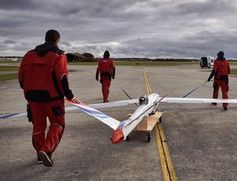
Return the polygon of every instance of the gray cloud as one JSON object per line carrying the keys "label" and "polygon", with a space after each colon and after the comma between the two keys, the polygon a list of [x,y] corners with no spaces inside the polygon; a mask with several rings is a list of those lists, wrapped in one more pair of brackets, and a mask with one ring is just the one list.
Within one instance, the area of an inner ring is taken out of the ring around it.
{"label": "gray cloud", "polygon": [[104,50],[108,49],[114,57],[199,57],[205,55],[210,55],[214,56],[219,49],[226,51],[228,57],[237,57],[235,49],[235,45],[237,25],[235,21],[237,17],[237,2],[234,0],[150,0],[145,1],[141,0],[131,0],[127,1],[115,0],[70,0],[66,1],[60,0],[43,0],[39,1],[33,0],[22,0],[6,1],[0,0],[0,55],[22,55],[28,50],[33,48],[38,44],[43,43],[44,37],[44,33],[49,29],[59,29],[62,38],[61,47],[68,52],[90,52],[96,56],[101,56]]}
{"label": "gray cloud", "polygon": [[10,0],[12,1],[4,0],[0,0],[0,9],[6,10],[6,9],[10,10],[17,9],[23,10],[25,9],[29,9],[36,8],[37,6],[36,0]]}
{"label": "gray cloud", "polygon": [[12,40],[6,40],[5,39],[4,44],[15,44],[16,42]]}

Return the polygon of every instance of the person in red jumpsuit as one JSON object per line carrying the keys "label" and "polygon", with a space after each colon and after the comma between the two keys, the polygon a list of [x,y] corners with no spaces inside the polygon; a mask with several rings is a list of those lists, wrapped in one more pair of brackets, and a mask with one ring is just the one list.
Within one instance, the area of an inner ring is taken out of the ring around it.
{"label": "person in red jumpsuit", "polygon": [[[25,99],[28,101],[27,110],[29,120],[33,125],[32,142],[37,154],[38,161],[42,161],[45,166],[51,167],[53,164],[51,157],[58,145],[62,137],[65,126],[65,116],[64,96],[73,101],[77,101],[74,97],[72,92],[69,88],[68,78],[67,59],[63,51],[58,48],[58,44],[60,39],[60,35],[58,31],[54,30],[47,30],[45,37],[45,43],[40,45],[26,53],[22,60],[18,74],[19,83],[24,92]],[[47,117],[50,123],[48,130],[46,132],[47,124]]]}
{"label": "person in red jumpsuit", "polygon": [[98,65],[96,73],[96,80],[98,81],[100,75],[100,81],[102,85],[102,88],[103,102],[109,102],[108,98],[109,94],[109,90],[111,82],[111,78],[114,79],[115,77],[115,67],[113,61],[110,57],[110,54],[108,50],[107,49],[104,53],[103,58],[98,61]]}
{"label": "person in red jumpsuit", "polygon": [[[224,99],[228,99],[228,95],[229,87],[228,82],[229,84],[228,76],[230,73],[230,67],[229,63],[224,57],[224,53],[225,52],[221,51],[217,53],[217,58],[214,63],[213,69],[207,81],[210,82],[210,81],[214,75],[213,90],[213,98],[218,98],[219,87],[220,88],[221,86],[222,94],[222,98]],[[223,106],[224,110],[227,110],[228,103],[223,103]],[[213,103],[213,105],[216,105],[216,103]]]}

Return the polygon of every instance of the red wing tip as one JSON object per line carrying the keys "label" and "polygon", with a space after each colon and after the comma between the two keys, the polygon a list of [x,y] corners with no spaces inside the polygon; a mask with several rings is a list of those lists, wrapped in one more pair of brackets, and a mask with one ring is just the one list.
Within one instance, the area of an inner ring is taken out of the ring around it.
{"label": "red wing tip", "polygon": [[111,140],[113,144],[118,143],[124,140],[124,136],[122,130],[118,128],[119,129],[117,129],[113,132]]}

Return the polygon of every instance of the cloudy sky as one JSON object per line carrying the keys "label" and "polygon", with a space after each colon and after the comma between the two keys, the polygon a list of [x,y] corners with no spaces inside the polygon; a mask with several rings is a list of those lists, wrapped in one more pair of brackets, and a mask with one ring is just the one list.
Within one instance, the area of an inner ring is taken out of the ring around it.
{"label": "cloudy sky", "polygon": [[210,55],[215,57],[217,52],[221,50],[225,51],[226,57],[237,58],[237,0],[0,0],[0,55],[15,55],[22,56],[27,51],[44,42],[44,34],[49,29],[58,29],[61,35],[61,42],[60,47],[67,52],[89,52],[98,57],[102,56],[104,50],[108,49],[111,53],[112,57],[147,57],[151,58],[162,57],[197,57]]}

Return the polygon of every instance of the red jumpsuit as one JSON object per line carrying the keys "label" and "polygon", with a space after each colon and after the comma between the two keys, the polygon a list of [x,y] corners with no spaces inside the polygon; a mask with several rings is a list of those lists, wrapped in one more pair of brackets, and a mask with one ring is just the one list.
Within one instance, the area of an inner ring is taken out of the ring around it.
{"label": "red jumpsuit", "polygon": [[98,81],[98,77],[100,73],[100,81],[102,85],[102,90],[103,100],[104,102],[108,102],[109,90],[111,82],[111,78],[113,78],[114,80],[115,74],[115,67],[112,59],[108,58],[105,58],[98,61],[98,65],[96,73],[96,78]]}
{"label": "red jumpsuit", "polygon": [[[228,99],[228,92],[229,88],[228,83],[228,76],[230,73],[230,66],[228,61],[224,60],[217,60],[219,59],[215,60],[213,69],[215,73],[214,74],[214,78],[213,89],[214,87],[213,94],[213,98],[218,98],[219,87],[220,88],[221,86],[222,94],[222,98],[224,99]],[[223,103],[223,107],[226,108],[227,108],[228,103]]]}
{"label": "red jumpsuit", "polygon": [[[22,88],[23,88],[25,97],[28,102],[28,117],[31,122],[32,120],[33,128],[32,139],[34,148],[36,149],[36,152],[43,151],[49,155],[47,156],[51,156],[54,151],[59,143],[64,131],[65,123],[64,116],[65,114],[64,97],[65,96],[70,99],[74,98],[72,92],[69,88],[67,78],[68,71],[67,68],[67,61],[66,57],[61,50],[56,47],[51,46],[46,44],[43,44],[28,52],[23,58],[19,69],[18,76],[19,81]],[[48,131],[46,133],[47,123],[47,117],[48,117],[50,124]]]}

